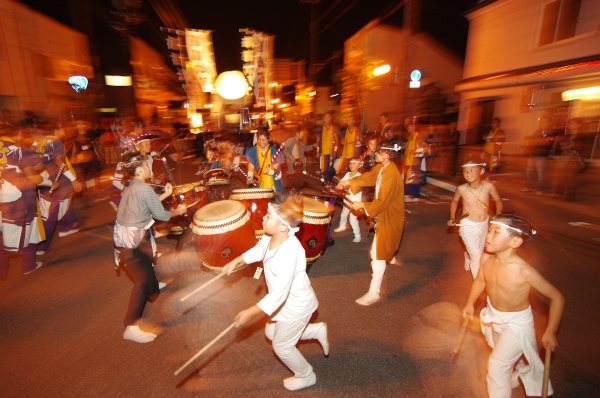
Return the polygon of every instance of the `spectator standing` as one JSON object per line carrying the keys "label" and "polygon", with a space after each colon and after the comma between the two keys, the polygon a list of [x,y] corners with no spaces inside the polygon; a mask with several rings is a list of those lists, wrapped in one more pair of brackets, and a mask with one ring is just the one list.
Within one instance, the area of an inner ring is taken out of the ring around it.
{"label": "spectator standing", "polygon": [[492,120],[492,130],[484,138],[485,142],[482,155],[483,162],[486,163],[486,169],[489,174],[488,178],[492,181],[495,180],[495,176],[500,165],[500,159],[502,146],[505,141],[505,132],[500,128],[501,124],[501,119],[495,116]]}
{"label": "spectator standing", "polygon": [[569,120],[564,135],[557,137],[561,151],[558,161],[555,196],[564,201],[571,201],[575,200],[578,176],[582,169],[582,161],[581,152],[584,148],[585,138],[581,131],[581,120],[577,118]]}
{"label": "spectator standing", "polygon": [[527,187],[521,189],[523,192],[534,191],[537,196],[542,195],[546,188],[546,177],[547,165],[550,152],[554,144],[556,137],[555,132],[551,127],[551,122],[549,117],[545,116],[541,118],[539,128],[533,132],[530,136],[526,137],[526,145],[528,153],[528,158],[526,170]]}
{"label": "spectator standing", "polygon": [[344,175],[348,169],[350,159],[360,155],[359,153],[362,136],[360,129],[356,126],[357,116],[352,113],[348,118],[348,126],[340,131],[340,136],[342,148],[340,159],[336,172],[337,175]]}
{"label": "spectator standing", "polygon": [[320,167],[322,176],[328,181],[332,181],[335,172],[331,171],[333,161],[337,156],[339,148],[339,129],[333,122],[333,115],[331,111],[323,116],[323,123],[315,131],[317,147],[320,153]]}

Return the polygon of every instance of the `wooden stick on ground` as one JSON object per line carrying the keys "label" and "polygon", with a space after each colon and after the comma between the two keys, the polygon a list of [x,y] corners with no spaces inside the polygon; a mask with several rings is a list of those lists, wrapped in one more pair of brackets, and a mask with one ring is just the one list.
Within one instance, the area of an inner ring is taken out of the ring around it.
{"label": "wooden stick on ground", "polygon": [[546,347],[545,361],[544,368],[543,382],[542,391],[542,396],[543,398],[547,398],[548,396],[549,380],[550,371],[551,355],[552,352],[549,347]]}
{"label": "wooden stick on ground", "polygon": [[217,342],[226,334],[236,325],[237,321],[235,321],[225,329],[215,338],[205,346],[191,358],[187,362],[174,372],[174,375],[177,375],[191,363],[209,349],[213,345]]}
{"label": "wooden stick on ground", "polygon": [[456,346],[453,351],[454,355],[452,361],[454,364],[458,356],[459,351],[463,341],[466,330],[467,327],[470,320],[468,316],[463,319],[462,325],[457,342]]}

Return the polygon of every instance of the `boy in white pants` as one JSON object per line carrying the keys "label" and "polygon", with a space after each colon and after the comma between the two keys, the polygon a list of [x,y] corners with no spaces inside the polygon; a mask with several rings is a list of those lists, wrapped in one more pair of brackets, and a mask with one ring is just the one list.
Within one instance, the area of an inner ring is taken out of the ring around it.
{"label": "boy in white pants", "polygon": [[269,293],[256,304],[236,314],[236,328],[245,325],[256,315],[267,314],[273,319],[265,325],[265,335],[272,343],[273,350],[281,361],[293,372],[295,376],[284,379],[283,383],[285,388],[292,391],[310,387],[316,383],[316,376],[311,366],[296,347],[299,340],[316,339],[322,346],[325,357],[329,356],[329,346],[327,324],[323,322],[319,323],[309,323],[311,316],[318,306],[318,302],[306,272],[305,250],[295,235],[303,218],[303,197],[298,195],[285,196],[277,194],[268,205],[268,211],[263,220],[264,235],[256,246],[231,261],[223,268],[223,272],[231,273],[239,263],[246,264],[262,261]]}
{"label": "boy in white pants", "polygon": [[[357,243],[361,241],[361,235],[358,217],[350,210],[348,201],[344,200],[344,205],[341,214],[339,227],[333,231],[336,232],[340,232],[345,231],[348,219],[354,234],[353,242]],[[350,171],[346,173],[344,177],[340,181],[345,181],[361,175],[361,174],[358,170],[361,165],[361,163],[359,159],[355,157],[349,161],[349,167]],[[362,190],[355,194],[349,191],[346,196],[352,202],[358,201],[358,202],[362,201]]]}

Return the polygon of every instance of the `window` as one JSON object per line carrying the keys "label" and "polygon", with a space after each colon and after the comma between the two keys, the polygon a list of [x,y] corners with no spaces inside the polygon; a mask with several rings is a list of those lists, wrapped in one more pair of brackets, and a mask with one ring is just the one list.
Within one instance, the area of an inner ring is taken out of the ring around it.
{"label": "window", "polygon": [[581,5],[581,0],[556,0],[545,4],[542,23],[539,40],[539,46],[542,46],[573,37],[574,37],[578,20],[579,13]]}

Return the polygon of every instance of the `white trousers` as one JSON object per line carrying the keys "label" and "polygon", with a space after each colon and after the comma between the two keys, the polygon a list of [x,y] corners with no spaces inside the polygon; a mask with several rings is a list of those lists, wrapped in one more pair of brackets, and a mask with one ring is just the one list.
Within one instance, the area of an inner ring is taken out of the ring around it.
{"label": "white trousers", "polygon": [[[511,379],[516,363],[516,370],[524,385],[527,396],[541,396],[543,380],[544,366],[538,354],[535,333],[533,315],[530,307],[525,310],[517,312],[501,312],[494,308],[488,298],[488,306],[482,310],[480,319],[483,333],[488,343],[493,349],[488,362],[488,373],[486,377],[489,398],[510,398],[512,393]],[[521,359],[523,355],[528,362],[526,366]],[[550,383],[549,388],[549,395],[553,393],[552,387]]]}
{"label": "white trousers", "polygon": [[464,253],[465,261],[464,266],[466,270],[470,269],[474,280],[478,273],[480,266],[480,260],[484,250],[488,229],[488,220],[481,222],[475,222],[465,218],[460,221],[461,227],[460,225],[459,233],[467,251]]}
{"label": "white trousers", "polygon": [[359,222],[357,216],[352,213],[348,207],[343,206],[340,218],[340,223],[339,227],[344,228],[346,227],[348,220],[351,226],[355,237],[360,239],[361,234]]}
{"label": "white trousers", "polygon": [[387,264],[386,260],[381,260],[376,258],[376,253],[377,231],[374,237],[370,251],[372,272],[372,278],[369,289],[369,293],[379,295],[380,293],[382,281],[384,276]]}
{"label": "white trousers", "polygon": [[300,378],[309,376],[313,372],[313,368],[305,359],[296,346],[299,340],[305,340],[316,339],[317,337],[320,324],[309,324],[310,315],[295,321],[280,321],[267,323],[265,327],[265,336],[272,341],[273,350],[283,363],[293,372],[295,376]]}

